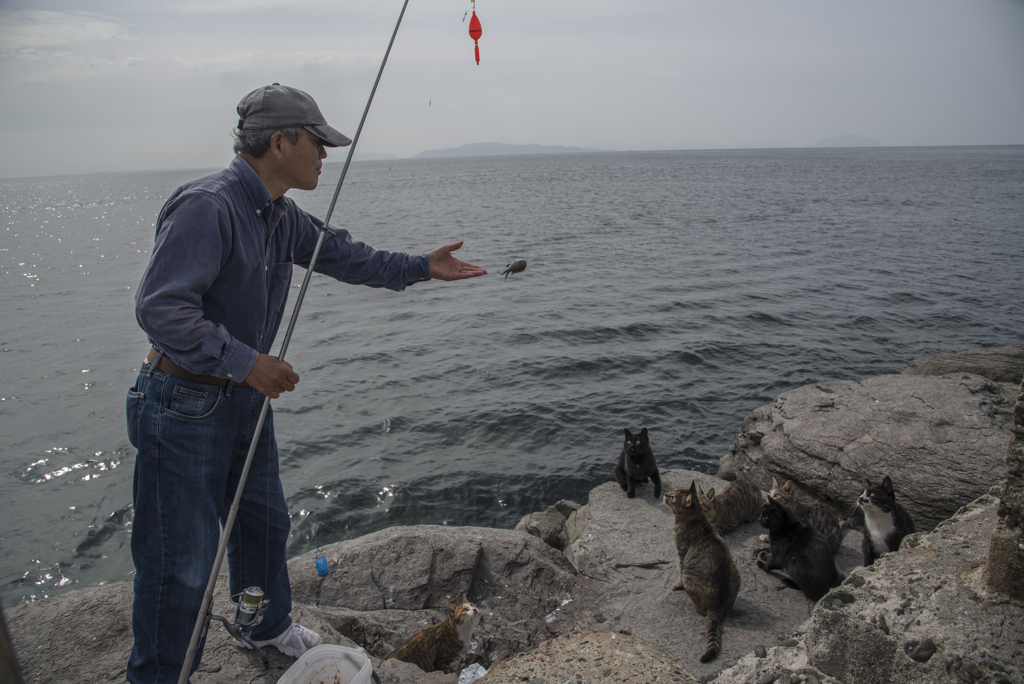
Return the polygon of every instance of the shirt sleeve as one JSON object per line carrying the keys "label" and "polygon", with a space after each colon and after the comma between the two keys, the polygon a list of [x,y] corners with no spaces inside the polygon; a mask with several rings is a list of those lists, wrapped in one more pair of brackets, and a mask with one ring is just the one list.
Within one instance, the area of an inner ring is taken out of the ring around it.
{"label": "shirt sleeve", "polygon": [[[428,254],[416,255],[375,249],[360,241],[355,240],[348,231],[330,226],[314,271],[333,277],[341,282],[402,291],[409,285],[430,280],[430,263]],[[294,263],[305,268],[309,266],[323,222],[301,210],[299,233],[295,248]]]}
{"label": "shirt sleeve", "polygon": [[199,191],[187,191],[172,198],[165,206],[159,218],[154,250],[136,295],[136,318],[152,343],[177,363],[191,372],[243,380],[253,367],[258,355],[257,351],[231,336],[224,325],[216,324],[205,318],[202,308],[203,297],[219,274],[231,250],[233,229],[228,206],[222,199],[211,193]]}

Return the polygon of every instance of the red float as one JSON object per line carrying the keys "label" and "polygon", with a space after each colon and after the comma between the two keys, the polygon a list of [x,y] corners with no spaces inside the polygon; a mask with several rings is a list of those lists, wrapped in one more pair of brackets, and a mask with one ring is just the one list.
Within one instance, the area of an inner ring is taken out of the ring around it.
{"label": "red float", "polygon": [[475,55],[477,66],[480,62],[480,55],[479,51],[478,40],[482,34],[482,29],[481,24],[474,10],[471,17],[469,27],[469,35],[474,40],[475,50]]}

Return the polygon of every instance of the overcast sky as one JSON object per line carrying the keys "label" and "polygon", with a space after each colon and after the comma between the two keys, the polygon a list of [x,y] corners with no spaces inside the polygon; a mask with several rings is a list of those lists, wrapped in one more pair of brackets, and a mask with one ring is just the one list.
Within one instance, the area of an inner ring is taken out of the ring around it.
{"label": "overcast sky", "polygon": [[[413,156],[421,151],[478,142],[561,145],[615,149],[671,149],[692,141],[713,141],[730,146],[780,142],[803,146],[839,134],[857,134],[891,145],[1024,145],[1024,0],[645,0],[479,0],[481,65],[476,66],[466,18],[469,0],[411,0],[358,147],[361,152]],[[275,81],[309,91],[333,127],[353,136],[402,3],[395,0],[0,0],[0,177],[221,166],[229,161],[236,103],[252,89]]]}

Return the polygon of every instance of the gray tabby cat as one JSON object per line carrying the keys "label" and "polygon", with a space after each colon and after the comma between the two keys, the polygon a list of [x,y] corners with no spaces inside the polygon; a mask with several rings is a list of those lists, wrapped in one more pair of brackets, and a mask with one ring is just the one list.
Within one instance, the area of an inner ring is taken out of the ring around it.
{"label": "gray tabby cat", "polygon": [[733,562],[728,547],[713,526],[705,518],[699,502],[696,483],[692,481],[688,491],[680,488],[665,494],[663,501],[674,516],[674,539],[680,563],[680,579],[672,586],[672,590],[684,589],[697,613],[704,616],[708,647],[699,660],[705,663],[715,658],[721,651],[722,629],[725,614],[731,609],[740,589],[740,576]]}
{"label": "gray tabby cat", "polygon": [[456,658],[468,649],[479,614],[477,607],[468,601],[464,592],[458,605],[446,602],[447,618],[440,623],[420,630],[404,643],[387,656],[385,660],[392,658],[414,664],[426,673],[447,668],[454,662]]}
{"label": "gray tabby cat", "polygon": [[816,501],[808,505],[800,502],[795,485],[792,480],[787,480],[785,484],[780,487],[776,478],[772,477],[772,490],[768,495],[788,508],[799,518],[822,535],[828,543],[833,554],[838,552],[842,544],[844,524],[840,522],[838,516],[824,504]]}
{"label": "gray tabby cat", "polygon": [[726,485],[717,496],[714,487],[704,493],[698,485],[698,494],[704,515],[720,534],[725,534],[742,523],[752,523],[758,519],[762,503],[761,492],[753,483],[744,479],[739,479]]}

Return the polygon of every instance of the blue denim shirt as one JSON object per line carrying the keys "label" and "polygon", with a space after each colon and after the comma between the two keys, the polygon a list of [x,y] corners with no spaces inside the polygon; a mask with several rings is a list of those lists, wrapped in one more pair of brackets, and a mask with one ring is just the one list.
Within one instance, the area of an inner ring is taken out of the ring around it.
{"label": "blue denim shirt", "polygon": [[[307,268],[323,224],[283,196],[272,202],[267,187],[243,158],[237,156],[225,170],[187,184],[175,191],[159,213],[154,250],[136,295],[136,318],[153,345],[187,370],[242,381],[252,369],[259,353],[269,353],[282,319],[291,280],[293,263]],[[314,270],[344,282],[398,290],[429,278],[429,255],[411,255],[374,249],[331,226]]]}

